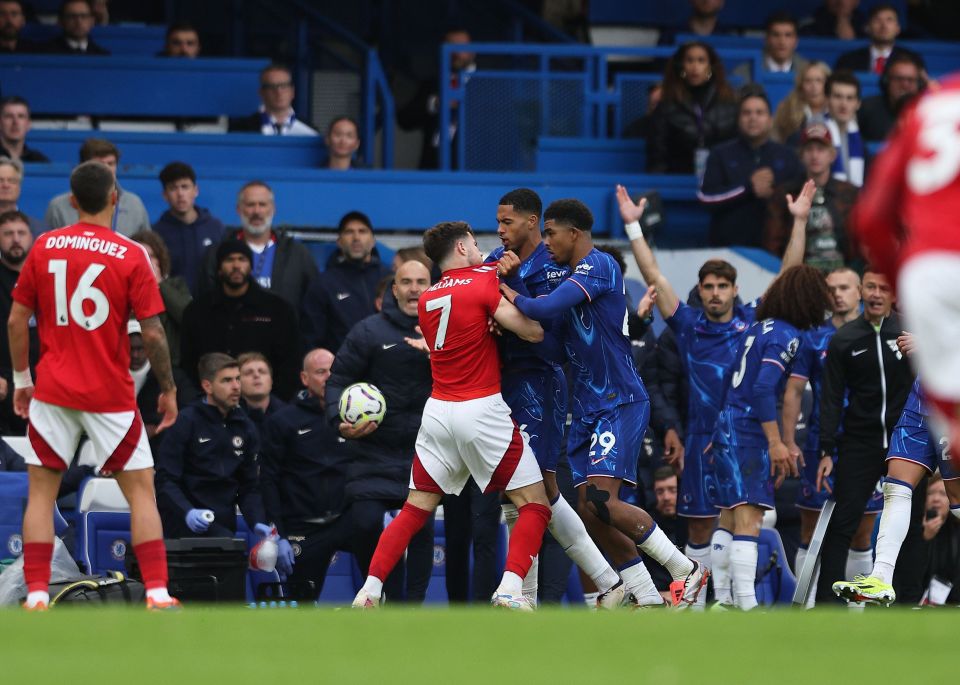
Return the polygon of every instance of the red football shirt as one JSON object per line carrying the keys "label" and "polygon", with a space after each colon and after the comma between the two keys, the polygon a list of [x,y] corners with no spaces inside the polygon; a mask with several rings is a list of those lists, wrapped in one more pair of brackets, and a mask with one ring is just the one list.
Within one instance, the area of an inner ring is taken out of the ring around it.
{"label": "red football shirt", "polygon": [[500,391],[500,359],[495,337],[489,330],[489,318],[495,313],[501,298],[496,264],[448,270],[420,299],[418,306],[419,323],[425,339],[431,350],[430,358],[433,381],[432,397],[442,400],[463,401],[489,396]]}
{"label": "red football shirt", "polygon": [[136,409],[134,384],[129,371],[130,349],[127,325],[131,310],[138,320],[162,313],[164,308],[153,270],[143,246],[104,227],[80,223],[43,234],[38,238],[25,261],[13,293],[13,299],[35,312],[41,346],[34,397],[47,403],[89,412],[119,412]]}
{"label": "red football shirt", "polygon": [[854,211],[854,229],[872,266],[893,277],[902,263],[917,253],[931,251],[960,252],[960,79],[951,78],[938,90],[925,95],[904,112],[886,146],[872,166],[869,180]]}

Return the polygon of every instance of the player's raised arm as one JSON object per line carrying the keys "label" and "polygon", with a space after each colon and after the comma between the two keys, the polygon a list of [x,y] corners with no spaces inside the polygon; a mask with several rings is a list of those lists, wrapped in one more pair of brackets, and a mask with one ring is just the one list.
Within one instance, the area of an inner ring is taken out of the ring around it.
{"label": "player's raised arm", "polygon": [[806,247],[806,225],[816,188],[814,180],[808,179],[796,198],[788,193],[786,197],[788,209],[794,219],[789,240],[782,258],[780,274],[792,267],[803,263]]}
{"label": "player's raised arm", "polygon": [[544,337],[543,327],[536,321],[529,318],[522,313],[504,297],[501,297],[493,318],[504,328],[512,332],[525,341],[536,343],[541,342]]}
{"label": "player's raised arm", "polygon": [[617,184],[616,188],[617,200],[634,256],[646,284],[656,288],[656,304],[664,318],[669,318],[675,313],[679,300],[676,292],[660,270],[655,258],[644,237],[639,222],[646,205],[646,199],[641,199],[639,203],[634,203],[625,187]]}
{"label": "player's raised arm", "polygon": [[176,395],[177,391],[172,371],[172,366],[165,332],[158,316],[151,316],[140,321],[144,346],[153,371],[159,383],[161,392],[158,398],[158,411],[163,418],[157,428],[157,433],[173,425],[177,417],[178,412]]}

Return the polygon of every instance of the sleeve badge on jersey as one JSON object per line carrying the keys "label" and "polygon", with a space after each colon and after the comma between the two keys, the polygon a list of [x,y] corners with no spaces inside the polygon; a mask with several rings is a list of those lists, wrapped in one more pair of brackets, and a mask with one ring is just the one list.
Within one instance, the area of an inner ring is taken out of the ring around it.
{"label": "sleeve badge on jersey", "polygon": [[585,262],[582,262],[577,265],[575,270],[575,274],[584,275],[589,275],[589,272],[593,269],[593,265],[589,264]]}
{"label": "sleeve badge on jersey", "polygon": [[784,362],[788,362],[795,357],[799,348],[800,341],[799,338],[793,338],[788,342],[786,351],[780,355]]}

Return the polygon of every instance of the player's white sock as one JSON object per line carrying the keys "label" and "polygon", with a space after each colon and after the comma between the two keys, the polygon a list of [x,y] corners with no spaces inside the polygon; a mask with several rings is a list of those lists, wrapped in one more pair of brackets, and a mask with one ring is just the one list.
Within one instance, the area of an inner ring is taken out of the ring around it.
{"label": "player's white sock", "polygon": [[846,565],[846,578],[852,579],[859,575],[867,576],[870,575],[873,565],[873,550],[869,548],[864,550],[856,550],[852,549],[848,550],[848,555]]}
{"label": "player's white sock", "polygon": [[879,526],[879,531],[876,544],[876,557],[870,575],[887,584],[891,583],[898,555],[909,528],[913,490],[907,483],[895,479],[885,478],[883,484],[884,503]]}
{"label": "player's white sock", "polygon": [[[534,557],[529,570],[523,581],[523,585],[522,589],[523,595],[536,604],[538,591],[538,557]],[[509,502],[500,504],[501,506],[505,521],[508,527],[508,532],[512,533],[513,528],[519,517],[518,508],[512,503]]]}
{"label": "player's white sock", "polygon": [[595,610],[597,609],[597,601],[599,597],[600,593],[598,592],[583,593],[584,601],[588,609]]}
{"label": "player's white sock", "polygon": [[[819,568],[816,568],[810,584],[811,589],[808,596],[805,608],[809,609],[815,607],[816,589],[819,577]],[[795,562],[795,576],[799,578],[801,572],[807,556],[808,550],[807,546],[800,545],[797,551]]]}
{"label": "player's white sock", "polygon": [[730,545],[730,564],[732,571],[736,606],[745,611],[749,611],[758,605],[756,598],[755,588],[758,554],[757,538],[750,536],[734,536]]}
{"label": "player's white sock", "polygon": [[671,575],[674,580],[685,578],[694,568],[694,563],[682,553],[654,522],[652,529],[641,539],[638,545],[641,550],[663,566]]}
{"label": "player's white sock", "polygon": [[608,590],[619,582],[620,578],[590,537],[581,518],[563,497],[558,496],[557,500],[550,504],[552,515],[548,528],[551,534],[564,549],[569,558],[592,579],[601,593]]}
{"label": "player's white sock", "polygon": [[[689,543],[685,546],[684,552],[687,557],[692,560],[700,563],[701,567],[709,569],[711,562],[711,546],[709,542],[702,545],[696,545]],[[701,609],[705,608],[707,592],[702,590],[698,595],[697,599],[694,605],[694,609]]]}
{"label": "player's white sock", "polygon": [[951,505],[950,508],[950,513],[956,518],[960,519],[960,505]]}
{"label": "player's white sock", "polygon": [[49,606],[50,600],[48,591],[33,591],[28,593],[24,606],[27,608],[35,608],[38,604],[42,603],[45,605]]}
{"label": "player's white sock", "polygon": [[732,532],[722,528],[717,528],[712,535],[711,544],[711,569],[714,586],[714,599],[723,604],[733,604],[730,571],[730,545],[732,541]]}
{"label": "player's white sock", "polygon": [[367,592],[371,599],[377,600],[381,597],[383,586],[383,581],[373,576],[368,576],[362,588]]}
{"label": "player's white sock", "polygon": [[497,594],[507,594],[516,597],[522,594],[523,579],[516,574],[510,571],[505,571],[500,584],[496,590]]}
{"label": "player's white sock", "polygon": [[634,560],[621,566],[618,571],[628,592],[633,594],[638,601],[640,605],[663,604],[663,599],[657,590],[649,573],[639,556]]}
{"label": "player's white sock", "polygon": [[146,596],[147,598],[159,603],[167,603],[173,601],[170,596],[166,587],[156,588],[146,590]]}

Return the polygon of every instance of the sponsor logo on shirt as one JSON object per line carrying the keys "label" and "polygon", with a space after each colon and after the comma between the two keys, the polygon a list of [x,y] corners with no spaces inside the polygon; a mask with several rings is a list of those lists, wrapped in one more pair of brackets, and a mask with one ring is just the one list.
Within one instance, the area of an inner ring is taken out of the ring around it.
{"label": "sponsor logo on shirt", "polygon": [[348,293],[337,293],[336,296],[339,302],[350,297],[350,293],[346,292]]}

